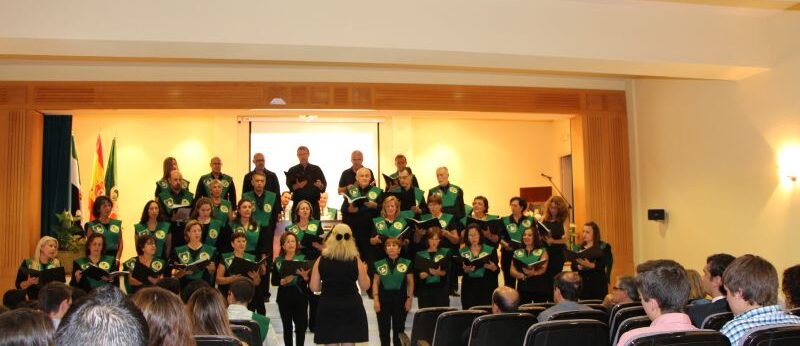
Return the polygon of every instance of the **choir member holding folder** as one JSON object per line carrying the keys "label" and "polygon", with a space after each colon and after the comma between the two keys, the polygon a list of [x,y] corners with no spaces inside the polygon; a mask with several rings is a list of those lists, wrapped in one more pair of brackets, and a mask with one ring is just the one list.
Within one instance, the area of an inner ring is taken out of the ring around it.
{"label": "choir member holding folder", "polygon": [[388,194],[396,197],[400,202],[400,206],[401,216],[405,218],[416,218],[422,214],[427,213],[427,204],[426,204],[423,191],[417,187],[412,185],[412,179],[415,179],[413,174],[410,168],[405,167],[398,172],[399,185],[388,189]]}
{"label": "choir member holding folder", "polygon": [[[304,200],[299,202],[294,215],[294,222],[285,228],[285,232],[295,234],[296,238],[297,247],[307,260],[313,261],[319,257],[323,248],[324,238],[325,234],[322,228],[320,221],[312,219],[311,213],[312,209],[311,204]],[[311,330],[314,330],[316,319],[316,310],[319,297],[310,292],[307,292],[309,300],[309,319],[308,324]]]}
{"label": "choir member holding folder", "polygon": [[591,221],[584,224],[582,231],[582,242],[575,251],[568,251],[565,255],[566,259],[572,261],[572,269],[578,271],[583,283],[583,289],[579,298],[582,299],[603,299],[608,293],[608,284],[605,269],[605,263],[606,259],[600,232],[599,227],[595,222]]}
{"label": "choir member holding folder", "polygon": [[440,247],[441,238],[441,229],[437,224],[427,229],[425,236],[427,243],[427,248],[416,253],[414,260],[414,270],[417,275],[418,282],[416,291],[418,296],[418,308],[449,306],[449,299],[448,292],[449,282],[448,270],[450,266],[450,261],[451,253],[448,247]]}
{"label": "choir member holding folder", "polygon": [[517,280],[517,291],[520,293],[521,303],[537,302],[537,303],[549,301],[552,294],[552,279],[548,280],[546,272],[548,260],[548,254],[541,243],[537,233],[531,228],[527,228],[522,231],[522,247],[513,251],[513,262],[509,273]]}
{"label": "choir member holding folder", "polygon": [[38,297],[39,288],[52,281],[56,281],[65,282],[65,274],[64,269],[59,261],[56,257],[58,252],[58,242],[55,238],[48,236],[44,236],[38,242],[32,258],[23,260],[18,271],[15,284],[18,289],[26,290],[28,297]]}
{"label": "choir member holding folder", "polygon": [[109,276],[105,277],[87,276],[85,272],[91,267],[95,267],[107,271],[112,271],[116,262],[114,256],[104,255],[105,239],[103,235],[99,233],[94,233],[87,238],[85,246],[85,257],[81,257],[74,260],[72,270],[72,276],[70,282],[71,286],[80,288],[87,292],[96,287],[110,284],[114,280]]}
{"label": "choir member holding folder", "polygon": [[394,196],[389,196],[383,202],[382,207],[381,216],[372,219],[373,225],[373,232],[369,242],[374,246],[373,250],[376,256],[376,260],[385,257],[383,242],[390,238],[399,239],[401,247],[407,246],[409,242],[406,237],[408,228],[405,219],[401,217],[399,209],[400,205],[398,199]]}
{"label": "choir member holding folder", "polygon": [[[241,232],[236,232],[231,235],[231,242],[232,252],[222,254],[221,259],[221,265],[217,268],[216,277],[216,281],[222,294],[227,295],[229,285],[234,281],[245,276],[253,281],[255,286],[259,286],[261,273],[266,271],[265,265],[265,261],[256,261],[256,257],[252,254],[246,252],[247,244],[247,238],[245,234]],[[263,306],[263,298],[254,297],[253,301],[259,301]]]}
{"label": "choir member holding folder", "polygon": [[462,283],[461,302],[464,309],[480,305],[490,305],[492,292],[498,286],[497,277],[498,265],[496,248],[483,243],[478,224],[469,224],[466,230],[465,245],[459,252],[458,262],[460,262],[463,273]]}
{"label": "choir member holding folder", "polygon": [[292,332],[294,331],[297,345],[303,345],[308,318],[307,314],[308,304],[308,291],[306,287],[310,274],[310,266],[303,254],[297,252],[298,246],[298,238],[294,233],[286,232],[280,238],[281,250],[273,265],[272,285],[278,286],[277,302],[283,327],[284,345],[293,345]]}
{"label": "choir member holding folder", "polygon": [[96,218],[85,225],[85,227],[87,237],[93,233],[99,233],[104,235],[105,239],[105,249],[104,255],[114,256],[118,263],[123,249],[122,231],[122,221],[110,218],[113,208],[113,203],[110,198],[103,196],[98,196],[94,202],[92,208],[92,215]]}
{"label": "choir member holding folder", "polygon": [[177,271],[173,275],[181,280],[181,287],[185,287],[190,281],[199,280],[207,281],[209,284],[213,284],[213,280],[216,269],[216,266],[213,260],[216,255],[216,248],[202,243],[202,226],[198,221],[194,220],[188,222],[184,230],[184,234],[187,240],[187,244],[183,246],[176,248],[172,261],[172,268]]}
{"label": "choir member holding folder", "polygon": [[185,239],[181,234],[185,227],[186,222],[190,219],[191,210],[194,199],[193,195],[182,185],[183,180],[180,172],[176,169],[169,173],[169,184],[168,188],[162,191],[157,195],[157,199],[160,205],[160,209],[166,214],[171,225],[171,229],[173,234],[177,233],[178,235],[172,238],[172,247],[175,248],[185,244]]}
{"label": "choir member holding folder", "polygon": [[[373,250],[370,244],[370,237],[373,227],[372,219],[378,215],[378,202],[381,196],[381,189],[370,184],[371,178],[371,172],[366,168],[362,167],[356,174],[356,184],[347,186],[344,196],[345,197],[346,213],[349,215],[345,222],[351,229],[354,235],[356,244],[361,257],[368,265],[369,275],[372,275],[372,265],[374,261],[374,257]],[[367,292],[371,296],[371,291]]]}
{"label": "choir member holding folder", "polygon": [[415,176],[411,173],[411,169],[407,165],[407,158],[402,154],[396,154],[395,160],[396,172],[389,175],[383,174],[384,179],[386,184],[386,190],[387,192],[399,185],[403,185],[400,179],[401,172],[408,168],[408,172],[410,176],[410,186],[417,188],[419,188],[419,184]]}
{"label": "choir member holding folder", "polygon": [[512,213],[508,216],[502,218],[504,229],[503,236],[501,242],[502,246],[501,257],[501,264],[505,285],[511,287],[516,287],[516,281],[510,273],[511,263],[513,255],[513,251],[522,247],[522,234],[525,229],[533,228],[536,226],[535,221],[532,217],[528,217],[523,214],[527,206],[527,202],[520,197],[512,197],[509,203]]}
{"label": "choir member holding folder", "polygon": [[136,239],[136,246],[137,256],[130,259],[123,264],[123,270],[128,273],[125,277],[125,285],[126,291],[130,296],[140,289],[144,287],[156,285],[162,279],[167,267],[166,261],[155,256],[156,250],[156,238],[151,235],[144,234]]}
{"label": "choir member holding folder", "polygon": [[[253,217],[253,212],[254,204],[251,200],[245,199],[241,199],[237,206],[237,218],[230,222],[229,229],[231,234],[240,233],[245,234],[246,240],[246,245],[245,252],[253,256],[256,260],[260,261],[266,259],[268,266],[270,258],[269,258],[265,248],[267,243],[266,234]],[[265,287],[264,281],[269,279],[269,271],[263,271],[260,283],[256,287],[256,292],[253,301],[259,300],[263,300],[268,293],[268,287]],[[257,312],[263,315],[265,311],[262,303],[257,306]]]}
{"label": "choir member holding folder", "polygon": [[[547,244],[548,262],[547,271],[545,276],[548,280],[551,287],[553,283],[553,277],[562,271],[565,262],[564,253],[568,239],[565,235],[569,229],[570,215],[568,204],[561,196],[551,196],[546,202],[544,208],[544,214],[540,223],[537,223],[542,238]],[[552,290],[550,291],[548,301],[553,301]]]}
{"label": "choir member holding folder", "polygon": [[374,302],[374,308],[377,316],[381,346],[389,346],[392,339],[395,345],[400,345],[400,334],[404,332],[406,317],[412,306],[412,299],[414,295],[414,280],[410,260],[400,257],[401,241],[395,238],[387,238],[383,244],[385,249],[384,258],[375,262],[375,272],[372,286]]}
{"label": "choir member holding folder", "polygon": [[202,225],[202,243],[219,249],[218,240],[225,224],[214,217],[212,203],[210,199],[205,197],[198,199],[192,212],[191,217]]}
{"label": "choir member holding folder", "polygon": [[136,237],[147,235],[155,236],[156,241],[156,257],[166,260],[170,258],[172,247],[172,232],[170,232],[170,223],[165,221],[158,202],[151,200],[146,203],[140,218],[140,222],[134,225],[134,229]]}

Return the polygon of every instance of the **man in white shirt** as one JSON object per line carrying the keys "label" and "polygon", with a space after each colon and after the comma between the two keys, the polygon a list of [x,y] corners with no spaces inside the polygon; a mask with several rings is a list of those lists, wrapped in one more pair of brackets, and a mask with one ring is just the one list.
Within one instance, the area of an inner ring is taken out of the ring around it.
{"label": "man in white shirt", "polygon": [[250,279],[242,278],[233,282],[229,285],[229,289],[227,299],[229,305],[227,311],[229,320],[251,320],[256,322],[259,326],[262,343],[263,346],[274,345],[279,345],[276,334],[270,323],[270,319],[264,316],[248,310],[247,305],[253,297],[255,293],[255,285]]}

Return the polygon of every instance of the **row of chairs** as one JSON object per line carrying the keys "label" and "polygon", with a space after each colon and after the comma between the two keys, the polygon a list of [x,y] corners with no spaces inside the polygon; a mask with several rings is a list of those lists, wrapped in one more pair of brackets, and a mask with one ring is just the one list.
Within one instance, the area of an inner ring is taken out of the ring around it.
{"label": "row of chairs", "polygon": [[243,341],[249,345],[261,345],[261,333],[260,328],[257,322],[250,320],[231,320],[231,328],[235,336],[234,337],[211,335],[202,335],[194,336],[198,346],[241,346]]}

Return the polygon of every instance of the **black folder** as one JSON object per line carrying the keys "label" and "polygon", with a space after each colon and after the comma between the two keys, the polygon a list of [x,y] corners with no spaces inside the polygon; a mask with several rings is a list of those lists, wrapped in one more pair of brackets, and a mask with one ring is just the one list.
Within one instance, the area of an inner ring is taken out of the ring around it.
{"label": "black folder", "polygon": [[501,234],[501,230],[505,229],[502,219],[482,220],[477,219],[467,216],[467,226],[473,223],[477,224],[482,231],[487,229],[493,234],[497,235]]}
{"label": "black folder", "polygon": [[137,261],[133,271],[130,276],[143,283],[149,283],[148,277],[152,277],[154,278],[159,276],[160,274],[147,267],[143,265]]}
{"label": "black folder", "polygon": [[432,218],[428,220],[422,221],[410,218],[406,218],[407,228],[421,228],[426,230],[431,227],[441,227],[441,225],[438,218]]}
{"label": "black folder", "polygon": [[57,267],[40,271],[28,268],[27,269],[27,275],[31,277],[39,277],[39,285],[43,286],[48,283],[53,281],[66,282],[65,275],[65,271],[63,267]]}
{"label": "black folder", "polygon": [[112,271],[110,272],[99,267],[93,264],[89,264],[86,270],[83,271],[83,275],[98,281],[102,280],[103,277],[115,278],[122,275],[127,275],[130,273],[123,271]]}
{"label": "black folder", "polygon": [[564,250],[565,259],[568,261],[573,261],[578,258],[582,258],[588,260],[594,260],[602,257],[605,255],[603,250],[598,246],[593,246],[586,249],[581,250],[577,252],[565,249]]}
{"label": "black folder", "polygon": [[195,261],[188,264],[173,263],[173,268],[181,270],[190,270],[194,273],[205,270],[211,260],[209,259],[199,259]]}
{"label": "black folder", "polygon": [[547,260],[548,259],[541,259],[538,261],[528,264],[526,264],[518,259],[513,259],[521,266],[528,269],[532,269],[543,266]]}
{"label": "black folder", "polygon": [[434,261],[431,259],[424,258],[420,256],[415,256],[414,263],[414,267],[416,271],[421,272],[428,272],[432,269],[442,269],[446,270],[448,267],[450,256],[445,256],[438,261]]}
{"label": "black folder", "polygon": [[266,262],[266,257],[261,260],[256,262],[234,256],[233,260],[227,270],[228,275],[234,275],[238,274],[247,277],[249,272],[250,272],[259,270],[261,265]]}
{"label": "black folder", "polygon": [[313,248],[312,242],[313,243],[317,243],[324,244],[324,241],[327,236],[329,232],[325,232],[323,233],[318,235],[314,234],[306,233],[303,235],[303,239],[301,240],[301,244],[303,248]]}
{"label": "black folder", "polygon": [[306,261],[284,260],[281,265],[279,274],[282,278],[291,275],[297,275],[297,271],[300,269],[304,270],[308,270],[311,266],[311,261]]}
{"label": "black folder", "polygon": [[460,263],[464,265],[478,268],[482,268],[485,264],[491,261],[491,254],[488,253],[483,256],[473,259],[469,259],[463,255],[454,258]]}
{"label": "black folder", "polygon": [[396,178],[392,178],[391,176],[384,174],[382,174],[387,188],[393,185],[399,185],[399,180]]}

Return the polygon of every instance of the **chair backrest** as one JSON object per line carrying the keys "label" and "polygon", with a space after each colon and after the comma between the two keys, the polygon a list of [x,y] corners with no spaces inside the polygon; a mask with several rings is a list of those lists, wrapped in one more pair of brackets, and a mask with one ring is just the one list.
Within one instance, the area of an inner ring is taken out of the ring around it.
{"label": "chair backrest", "polygon": [[664,346],[668,345],[673,346],[730,346],[730,341],[726,336],[717,331],[705,330],[693,330],[691,331],[660,333],[655,333],[641,336],[632,340],[628,345],[633,346]]}
{"label": "chair backrest", "polygon": [[524,346],[570,345],[597,346],[604,346],[608,345],[607,329],[605,323],[593,320],[582,320],[547,321],[534,324],[527,331],[525,337]]}
{"label": "chair backrest", "polygon": [[437,319],[431,345],[436,346],[453,346],[462,345],[469,339],[469,331],[473,322],[476,318],[487,314],[487,312],[482,310],[474,310],[451,311],[445,312],[439,315]]}
{"label": "chair backrest", "polygon": [[701,325],[702,329],[716,330],[718,331],[728,322],[732,320],[734,316],[732,312],[723,312],[719,313],[712,314],[706,317],[703,321]]}
{"label": "chair backrest", "polygon": [[606,313],[602,311],[591,309],[593,310],[588,310],[566,311],[555,313],[551,316],[549,320],[564,320],[581,319],[585,319],[596,320],[603,323],[609,319]]}
{"label": "chair backrest", "polygon": [[410,345],[417,345],[419,341],[424,341],[430,344],[433,337],[438,317],[442,313],[450,311],[456,311],[457,309],[453,307],[432,307],[430,308],[424,308],[417,311],[414,316],[410,340]]}
{"label": "chair backrest", "polygon": [[636,306],[632,306],[619,309],[610,319],[609,330],[609,338],[613,338],[620,324],[625,320],[632,317],[646,316],[646,313],[641,305]]}
{"label": "chair backrest", "polygon": [[521,345],[524,341],[526,331],[532,325],[537,322],[536,318],[530,314],[522,313],[510,313],[506,314],[497,314],[480,316],[474,320],[471,329],[468,345],[473,346],[506,345]]}
{"label": "chair backrest", "polygon": [[793,324],[794,325],[766,326],[749,331],[742,339],[742,346],[768,346],[800,345],[800,325]]}
{"label": "chair backrest", "polygon": [[249,327],[241,325],[237,325],[231,324],[231,329],[236,338],[243,342],[249,345],[257,345],[261,343],[261,340],[255,337]]}
{"label": "chair backrest", "polygon": [[586,305],[591,304],[602,304],[603,302],[603,300],[597,299],[587,299],[585,300],[578,300],[578,303]]}
{"label": "chair backrest", "polygon": [[244,326],[250,329],[251,333],[253,334],[254,340],[258,340],[259,342],[262,338],[260,327],[256,321],[252,320],[230,320],[231,325],[237,325]]}
{"label": "chair backrest", "polygon": [[528,313],[534,316],[534,317],[538,317],[540,313],[546,310],[546,308],[539,306],[520,306],[518,309],[519,312],[524,313]]}
{"label": "chair backrest", "polygon": [[622,322],[616,332],[612,340],[612,345],[616,345],[622,335],[626,332],[635,329],[649,326],[653,322],[646,316],[638,316],[629,318]]}
{"label": "chair backrest", "polygon": [[550,302],[546,302],[542,303],[529,303],[520,305],[520,307],[528,307],[532,306],[539,307],[543,307],[546,309],[555,305],[554,303]]}
{"label": "chair backrest", "polygon": [[478,310],[485,311],[489,313],[493,312],[492,311],[492,306],[490,305],[479,305],[477,306],[473,306],[468,309],[469,310]]}
{"label": "chair backrest", "polygon": [[[641,302],[633,302],[629,303],[625,303],[617,304],[613,306],[609,310],[609,319],[613,319],[615,313],[619,311],[620,309],[624,308],[637,306],[641,306]],[[610,326],[611,320],[609,320],[609,328]]]}
{"label": "chair backrest", "polygon": [[213,335],[195,335],[194,338],[198,346],[242,346],[242,343],[238,339],[234,337]]}
{"label": "chair backrest", "polygon": [[789,309],[789,313],[793,314],[797,316],[800,316],[800,308],[795,308],[790,310]]}
{"label": "chair backrest", "polygon": [[[593,303],[589,303],[585,304],[581,303],[582,304],[592,308],[596,310],[602,311],[606,313],[607,316],[609,312],[609,310],[605,305],[601,304]],[[602,322],[606,322],[608,321],[604,321]]]}

